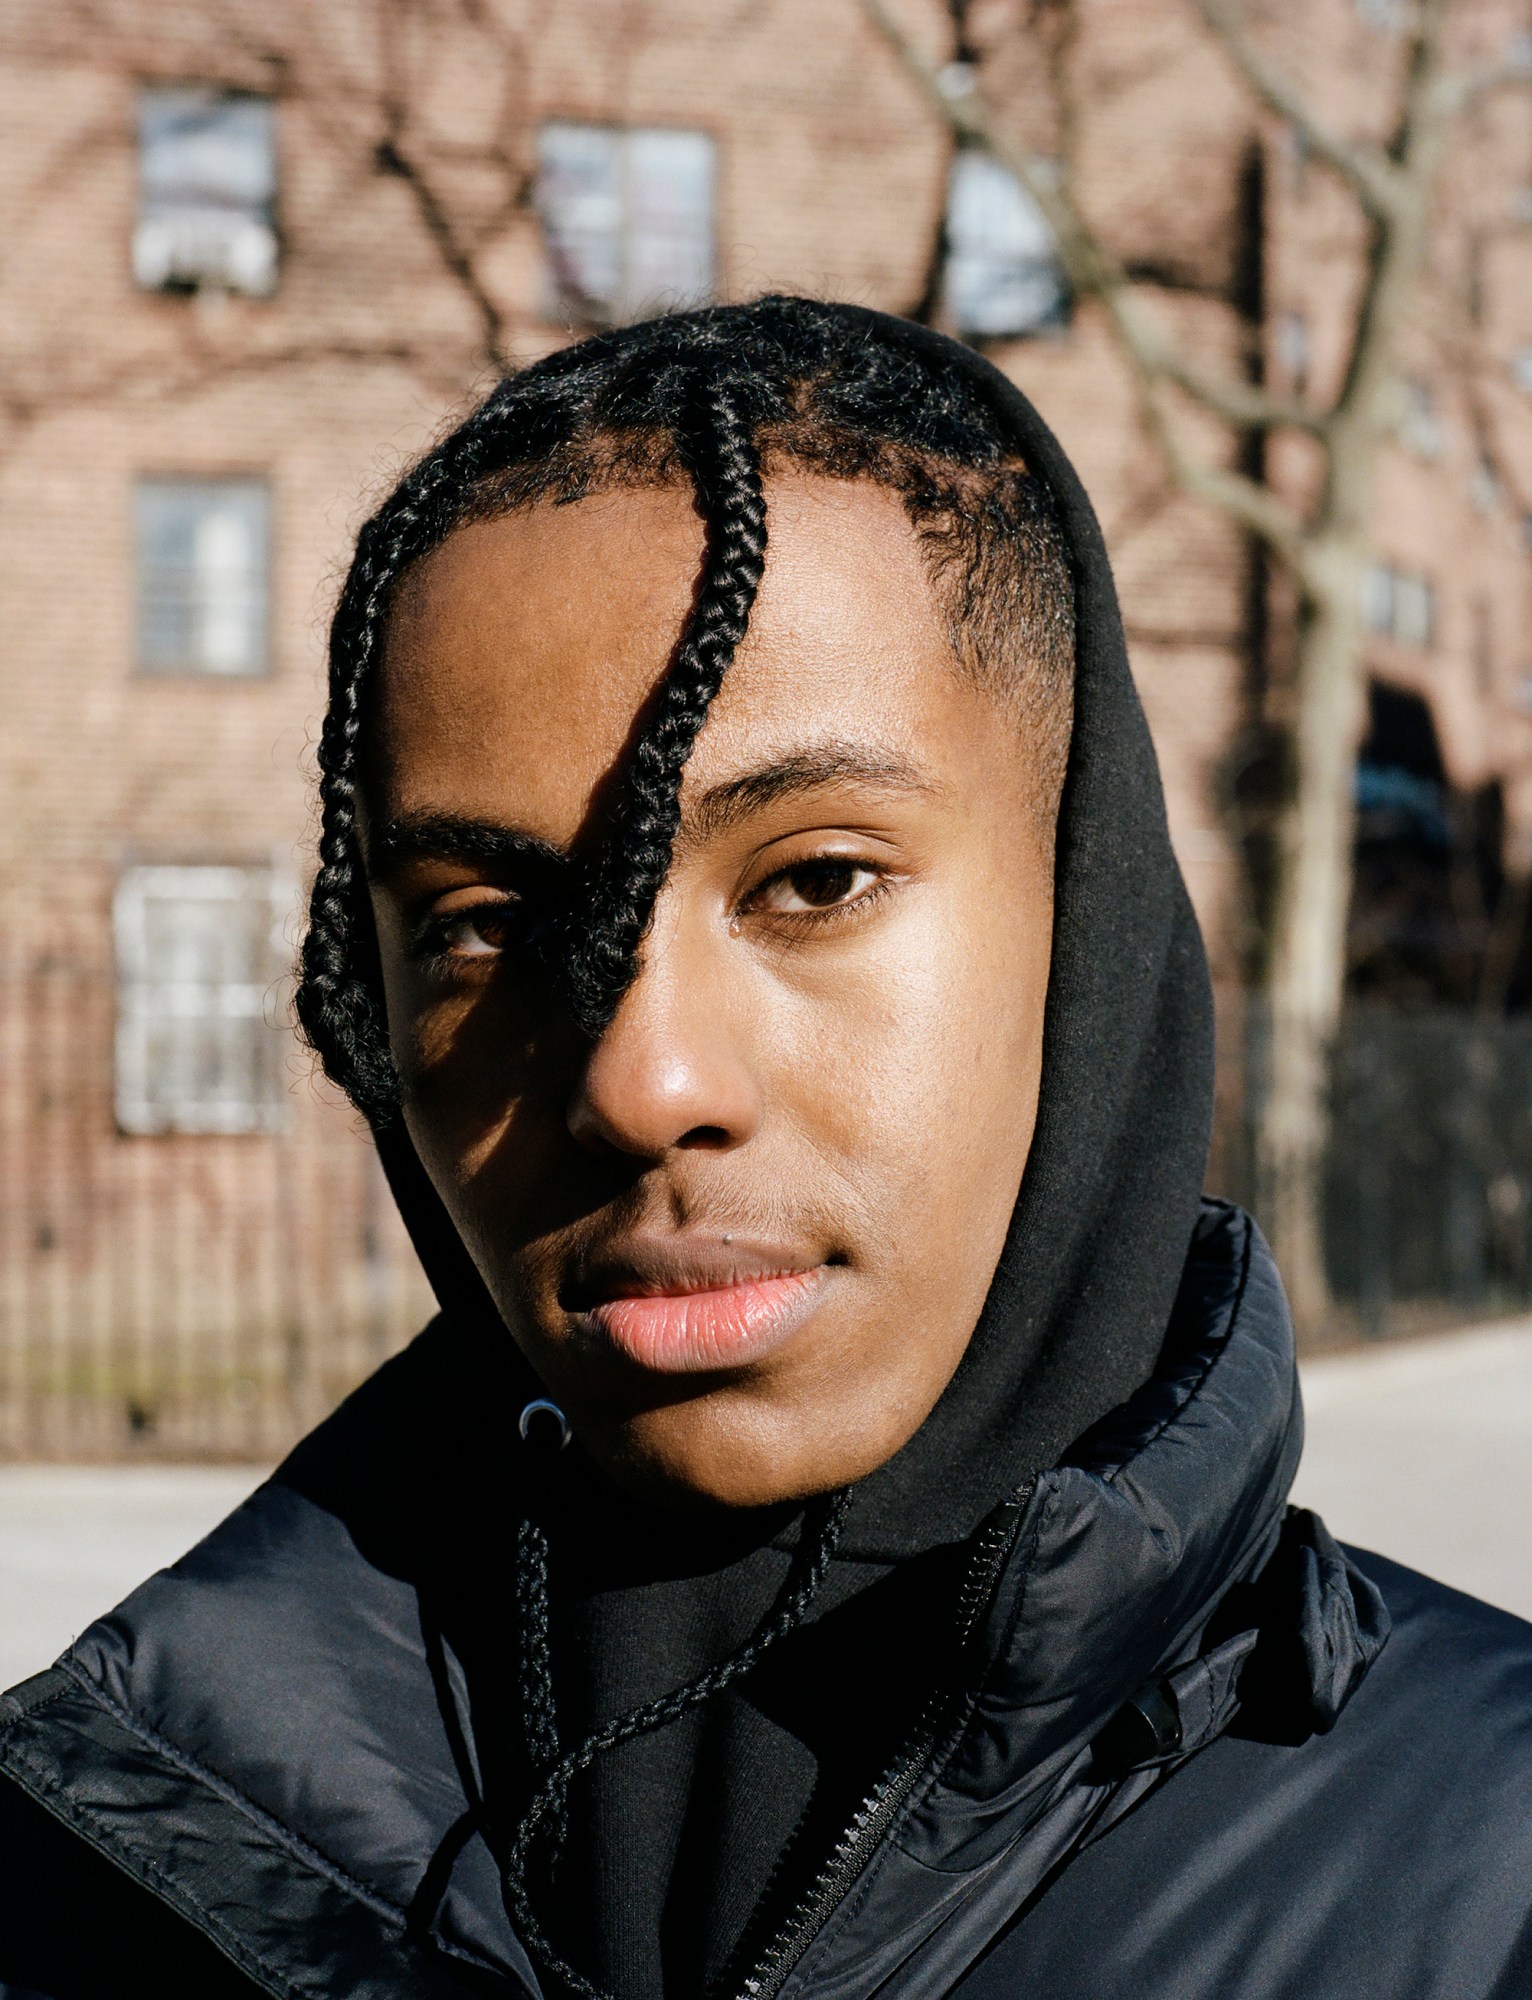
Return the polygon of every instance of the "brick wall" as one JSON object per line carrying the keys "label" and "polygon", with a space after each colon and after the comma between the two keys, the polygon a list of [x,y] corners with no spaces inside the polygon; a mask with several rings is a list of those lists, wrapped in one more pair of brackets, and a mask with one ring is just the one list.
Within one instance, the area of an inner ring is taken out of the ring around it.
{"label": "brick wall", "polygon": [[[85,1270],[101,1188],[140,1187],[140,1259],[176,1184],[211,1186],[226,1210],[270,1211],[282,1176],[361,1154],[346,1114],[292,1068],[293,1127],[284,1138],[123,1138],[110,1124],[110,897],[119,869],[136,861],[307,863],[310,751],[322,704],[323,625],[337,575],[369,498],[490,378],[489,345],[526,359],[566,336],[545,319],[544,253],[528,197],[538,123],[549,116],[705,128],[719,143],[718,274],[725,297],[785,286],[907,310],[926,284],[946,171],[947,145],[852,0],[781,0],[741,9],[706,0],[498,0],[489,9],[310,0],[0,0],[0,626],[6,703],[0,742],[0,915],[8,977],[67,965],[97,996],[72,1014],[67,1063],[88,1103],[47,1189],[30,1171],[24,1131],[60,1072],[22,1063],[6,1113],[22,1137],[0,1159],[10,1226],[12,1352],[41,1283],[67,1321],[69,1259]],[[1266,312],[1300,308],[1312,325],[1316,372],[1335,367],[1335,320],[1359,247],[1338,200],[1260,123],[1183,8],[1161,0],[1088,0],[1085,187],[1094,211],[1155,278],[1180,334],[1233,356],[1247,331],[1232,300],[1251,264],[1251,173],[1266,190],[1258,255]],[[1237,990],[1249,923],[1224,803],[1231,753],[1263,681],[1251,611],[1260,583],[1235,532],[1168,491],[1101,329],[1085,314],[1065,333],[995,350],[1060,431],[1098,504],[1118,571],[1136,671],[1162,759],[1173,831],[1225,996]],[[1524,508],[1515,479],[1532,480],[1532,416],[1502,372],[1488,389],[1442,384],[1443,450],[1432,462],[1401,449],[1387,471],[1380,540],[1438,581],[1441,641],[1429,654],[1381,649],[1376,668],[1427,693],[1455,777],[1504,782],[1519,850],[1532,857],[1532,727],[1526,716]],[[136,200],[135,91],[141,80],[210,82],[276,96],[282,277],[273,299],[152,295],[134,287],[128,254]],[[258,680],[149,678],[134,672],[133,481],[138,474],[252,472],[269,478],[274,506],[271,673]],[[1532,336],[1528,233],[1515,222],[1514,189],[1532,177],[1525,107],[1495,103],[1450,185],[1445,262],[1476,256],[1486,339],[1507,356]],[[1346,117],[1376,86],[1376,41],[1360,43],[1351,0],[1310,0],[1272,20]],[[1035,70],[1019,60],[996,77],[1029,144],[1055,143]],[[111,1371],[108,1407],[67,1449],[120,1447],[128,1407]],[[938,0],[909,0],[908,20],[935,51],[948,31]],[[1485,488],[1479,402],[1494,403],[1500,487]],[[371,1196],[359,1178],[335,1234],[362,1244]],[[100,1340],[149,1341],[154,1327],[124,1308]],[[130,1434],[155,1449],[154,1410]],[[166,1416],[161,1441],[193,1435]]]}

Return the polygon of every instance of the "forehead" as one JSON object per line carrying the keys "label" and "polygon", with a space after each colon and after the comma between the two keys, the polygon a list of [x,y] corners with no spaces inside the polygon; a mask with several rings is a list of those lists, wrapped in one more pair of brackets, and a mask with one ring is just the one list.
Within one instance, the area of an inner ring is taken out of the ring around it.
{"label": "forehead", "polygon": [[[703,524],[687,491],[665,488],[607,491],[566,507],[547,503],[459,529],[405,578],[395,598],[369,730],[369,805],[388,812],[457,811],[512,821],[564,846],[580,833],[607,775],[620,761],[670,660],[691,603],[703,545]],[[688,766],[687,787],[711,784],[737,770],[829,739],[920,761],[937,781],[960,779],[967,738],[990,706],[959,678],[917,541],[898,495],[875,485],[796,476],[769,481],[767,569],[747,633]]]}

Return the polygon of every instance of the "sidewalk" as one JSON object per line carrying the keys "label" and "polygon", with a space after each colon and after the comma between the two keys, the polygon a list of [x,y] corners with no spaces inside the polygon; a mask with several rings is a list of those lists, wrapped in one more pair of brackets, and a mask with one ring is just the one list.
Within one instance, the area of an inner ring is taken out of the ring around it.
{"label": "sidewalk", "polygon": [[144,1576],[170,1563],[231,1511],[262,1478],[264,1469],[196,1466],[79,1467],[49,1465],[0,1467],[0,1689],[46,1666],[93,1618],[116,1603]]}
{"label": "sidewalk", "polygon": [[1293,1498],[1317,1510],[1342,1540],[1381,1552],[1532,1620],[1532,1317],[1475,1330],[1344,1354],[1312,1362],[1302,1371],[1308,1439]]}
{"label": "sidewalk", "polygon": [[[1293,1497],[1317,1509],[1342,1539],[1376,1549],[1532,1619],[1532,1318],[1487,1329],[1321,1359],[1303,1370],[1309,1437]],[[173,1560],[235,1506],[262,1476],[258,1468],[151,1467],[0,1467],[0,1689],[47,1665],[81,1628],[151,1571]]]}

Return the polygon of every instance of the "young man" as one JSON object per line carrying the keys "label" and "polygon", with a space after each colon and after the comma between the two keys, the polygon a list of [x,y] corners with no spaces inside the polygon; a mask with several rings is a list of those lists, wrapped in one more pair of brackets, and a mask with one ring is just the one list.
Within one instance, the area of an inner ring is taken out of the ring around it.
{"label": "young man", "polygon": [[1077,2000],[1506,2000],[1532,1990],[1532,1630],[1371,1556],[1352,1558],[1285,1499],[1301,1445],[1292,1345],[1276,1272],[1249,1221],[1199,1197],[1211,1097],[1211,1020],[1201,947],[1173,858],[1096,523],[1053,438],[1001,376],[953,343],[863,311],[768,299],[603,335],[517,376],[415,470],[365,530],[335,625],[322,835],[299,1011],[326,1067],[366,1113],[444,1310],[216,1533],[6,1700],[0,1990],[48,1995],[561,1996],[1077,1996]]}

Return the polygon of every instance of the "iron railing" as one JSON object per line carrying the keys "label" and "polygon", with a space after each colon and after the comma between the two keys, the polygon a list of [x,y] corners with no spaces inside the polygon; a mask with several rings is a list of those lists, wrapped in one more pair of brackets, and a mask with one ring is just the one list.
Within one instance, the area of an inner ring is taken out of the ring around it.
{"label": "iron railing", "polygon": [[126,1136],[114,1125],[112,1075],[114,1000],[110,979],[59,960],[0,970],[0,1455],[10,1459],[157,1456],[271,1459],[425,1322],[433,1305],[366,1138],[348,1109],[316,1088],[295,1042],[286,1058],[290,1113],[276,1130],[243,1134]]}

